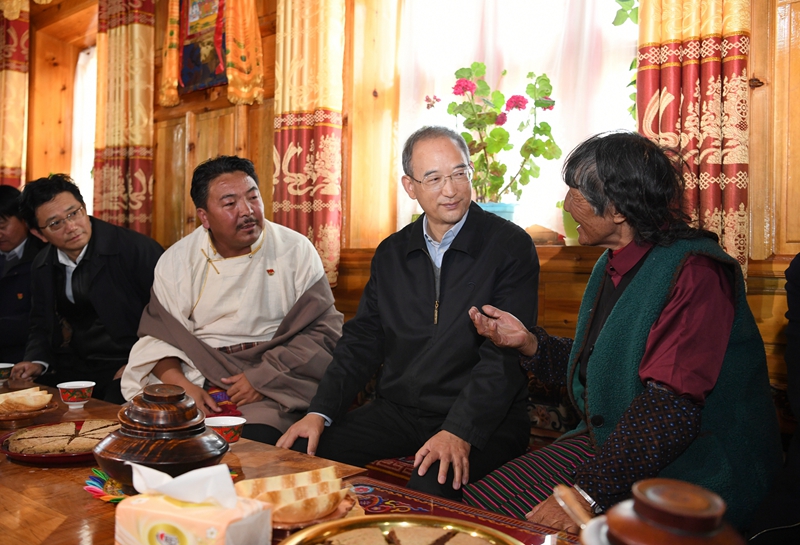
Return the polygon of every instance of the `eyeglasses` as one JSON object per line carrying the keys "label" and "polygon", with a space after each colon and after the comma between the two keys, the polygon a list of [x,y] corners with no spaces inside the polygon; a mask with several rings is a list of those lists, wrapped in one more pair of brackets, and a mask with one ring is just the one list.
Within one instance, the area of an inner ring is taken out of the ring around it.
{"label": "eyeglasses", "polygon": [[425,176],[421,181],[409,176],[409,178],[416,182],[421,184],[424,190],[429,191],[438,191],[444,186],[447,178],[449,178],[457,185],[468,184],[472,181],[473,170],[471,166],[455,169],[450,175],[443,175],[436,173]]}
{"label": "eyeglasses", "polygon": [[76,221],[86,216],[86,212],[84,207],[80,206],[79,208],[68,214],[62,219],[52,221],[47,225],[39,229],[49,228],[53,232],[59,231],[65,227],[67,221],[72,222]]}

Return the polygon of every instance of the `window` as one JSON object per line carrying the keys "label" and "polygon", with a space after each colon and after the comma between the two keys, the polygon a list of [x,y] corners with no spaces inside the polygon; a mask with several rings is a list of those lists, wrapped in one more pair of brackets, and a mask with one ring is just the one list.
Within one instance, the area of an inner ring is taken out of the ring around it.
{"label": "window", "polygon": [[[456,98],[452,94],[456,70],[479,60],[487,65],[486,81],[495,89],[503,69],[508,70],[499,87],[508,96],[515,90],[524,91],[527,72],[547,73],[554,86],[555,109],[544,114],[564,155],[557,161],[537,161],[542,174],[525,188],[514,221],[523,227],[538,224],[563,233],[561,211],[554,206],[567,192],[560,173],[563,160],[571,149],[587,137],[600,132],[618,129],[635,130],[636,124],[627,110],[632,103],[629,96],[636,89],[627,86],[633,75],[629,67],[637,52],[638,26],[628,23],[618,27],[611,25],[619,6],[612,0],[464,0],[453,2],[422,0],[404,0],[398,61],[401,82],[398,136],[401,143],[415,130],[423,125],[440,124],[462,131],[455,117],[446,114],[447,104]],[[407,224],[418,209],[398,184],[398,228]],[[426,110],[424,96],[434,94],[442,99],[436,108]],[[509,122],[509,132],[521,136]],[[514,202],[514,195],[503,198],[504,202]],[[397,157],[398,178],[403,173]],[[517,142],[511,153],[516,153],[521,142]]]}

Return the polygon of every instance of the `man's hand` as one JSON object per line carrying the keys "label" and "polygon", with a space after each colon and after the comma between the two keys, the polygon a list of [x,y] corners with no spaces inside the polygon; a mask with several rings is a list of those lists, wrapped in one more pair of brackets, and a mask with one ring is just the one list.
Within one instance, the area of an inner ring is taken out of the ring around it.
{"label": "man's hand", "polygon": [[325,419],[317,414],[309,414],[294,424],[280,437],[276,444],[277,447],[290,449],[298,437],[308,438],[307,454],[314,456],[319,442],[319,439],[324,429]]}
{"label": "man's hand", "polygon": [[221,410],[211,395],[204,389],[186,380],[186,384],[177,384],[183,387],[186,392],[186,394],[193,398],[198,408],[208,415],[210,413],[217,413],[222,411]]}
{"label": "man's hand", "polygon": [[231,401],[237,405],[242,405],[259,401],[265,397],[255,390],[243,373],[220,379],[225,384],[230,385],[227,390],[227,394]]}
{"label": "man's hand", "polygon": [[513,315],[490,305],[482,306],[483,314],[474,306],[469,309],[469,315],[479,334],[490,339],[497,346],[503,348],[515,348],[524,355],[529,357],[535,355],[538,349],[538,342],[536,337]]}
{"label": "man's hand", "polygon": [[183,373],[180,359],[173,357],[166,357],[158,361],[151,372],[163,383],[181,386],[186,392],[186,394],[193,398],[197,406],[207,414],[221,412],[221,410],[215,401],[207,391],[189,381]]}
{"label": "man's hand", "polygon": [[43,365],[29,361],[23,361],[14,365],[11,371],[10,379],[30,381],[39,376],[44,372],[45,368]]}
{"label": "man's hand", "polygon": [[113,380],[121,379],[122,375],[123,375],[126,368],[126,365],[123,365],[115,374],[113,378]]}
{"label": "man's hand", "polygon": [[435,461],[440,461],[438,480],[439,484],[445,484],[449,467],[452,465],[454,473],[453,489],[458,490],[462,485],[466,485],[469,481],[469,454],[471,445],[455,435],[444,430],[439,432],[428,440],[415,454],[414,467],[418,469],[418,475],[423,476]]}
{"label": "man's hand", "polygon": [[[558,503],[552,494],[544,501],[534,507],[531,512],[527,513],[526,517],[528,521],[579,535],[581,529],[578,523],[572,519]],[[586,500],[573,490],[583,509],[587,512],[590,518],[594,516]]]}

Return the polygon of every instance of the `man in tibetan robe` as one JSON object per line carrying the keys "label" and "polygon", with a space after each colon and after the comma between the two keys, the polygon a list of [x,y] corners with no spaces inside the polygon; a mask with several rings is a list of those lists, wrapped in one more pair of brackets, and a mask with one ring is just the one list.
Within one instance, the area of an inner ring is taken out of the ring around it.
{"label": "man in tibetan robe", "polygon": [[162,382],[182,386],[205,413],[242,415],[247,419],[243,437],[273,444],[290,425],[303,416],[331,359],[332,351],[341,333],[342,315],[335,310],[333,297],[320,257],[308,239],[294,231],[266,220],[252,162],[235,156],[221,156],[201,164],[193,173],[191,195],[203,226],[169,248],[157,265],[150,303],[143,314],[139,331],[140,339],[133,348],[122,382],[122,392],[128,400],[149,384]]}

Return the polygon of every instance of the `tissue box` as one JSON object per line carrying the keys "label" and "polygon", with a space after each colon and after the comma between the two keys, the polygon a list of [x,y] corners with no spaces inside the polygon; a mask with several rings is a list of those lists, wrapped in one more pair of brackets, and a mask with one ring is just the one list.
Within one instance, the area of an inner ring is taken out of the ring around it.
{"label": "tissue box", "polygon": [[271,541],[271,514],[269,505],[260,501],[243,498],[238,499],[236,507],[229,509],[210,503],[189,503],[159,494],[142,494],[122,500],[116,507],[115,526],[115,545],[269,545]]}

